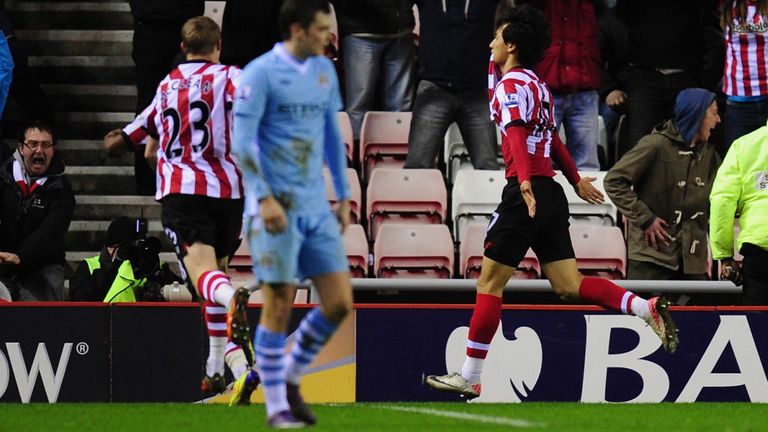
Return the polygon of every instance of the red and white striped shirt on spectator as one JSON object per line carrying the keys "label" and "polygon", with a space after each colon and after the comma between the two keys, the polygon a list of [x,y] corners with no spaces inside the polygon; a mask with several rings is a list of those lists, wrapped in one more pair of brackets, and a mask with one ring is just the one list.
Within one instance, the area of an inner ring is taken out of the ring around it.
{"label": "red and white striped shirt on spectator", "polygon": [[[723,90],[726,95],[745,97],[764,96],[768,95],[768,70],[767,66],[768,50],[766,35],[768,28],[768,18],[759,14],[753,1],[747,3],[746,19],[742,23],[735,19],[727,26],[724,33],[726,48],[726,58],[723,85]],[[732,13],[734,17],[739,15],[735,4],[739,2],[733,2],[734,6]]]}
{"label": "red and white striped shirt on spectator", "polygon": [[181,64],[160,82],[146,126],[150,135],[159,139],[156,200],[170,194],[185,194],[227,199],[238,199],[243,197],[242,173],[231,151],[230,141],[232,136],[233,104],[241,70],[236,67],[197,61]]}

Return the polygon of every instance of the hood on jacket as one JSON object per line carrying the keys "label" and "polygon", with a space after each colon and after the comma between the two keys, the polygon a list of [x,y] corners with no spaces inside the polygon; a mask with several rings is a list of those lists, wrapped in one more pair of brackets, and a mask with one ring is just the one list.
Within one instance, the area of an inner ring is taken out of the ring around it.
{"label": "hood on jacket", "polygon": [[685,143],[690,145],[703,120],[707,110],[715,99],[715,94],[707,90],[699,88],[690,88],[681,91],[677,96],[674,108],[674,123],[678,131],[683,138]]}

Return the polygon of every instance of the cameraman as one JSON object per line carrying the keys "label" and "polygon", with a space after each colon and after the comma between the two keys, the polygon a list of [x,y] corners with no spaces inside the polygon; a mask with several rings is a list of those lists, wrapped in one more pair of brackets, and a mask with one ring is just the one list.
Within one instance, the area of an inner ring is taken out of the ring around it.
{"label": "cameraman", "polygon": [[155,237],[146,237],[147,227],[146,219],[133,219],[125,217],[120,217],[112,221],[107,231],[106,242],[99,255],[85,259],[78,267],[71,281],[70,296],[73,301],[130,302],[139,301],[164,301],[161,291],[162,287],[175,281],[184,282],[172,272],[166,264],[159,262],[160,240]]}

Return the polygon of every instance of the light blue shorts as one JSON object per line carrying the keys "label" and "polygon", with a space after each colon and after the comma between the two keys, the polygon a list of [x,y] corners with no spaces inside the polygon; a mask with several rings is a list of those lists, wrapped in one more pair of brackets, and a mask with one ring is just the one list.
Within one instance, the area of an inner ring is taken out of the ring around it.
{"label": "light blue shorts", "polygon": [[[252,224],[249,234],[249,244],[253,258],[254,274],[261,283],[294,283],[297,279],[302,280],[325,274],[349,271],[348,262],[342,240],[340,226],[334,213],[330,211],[314,215],[297,215],[288,213],[288,228],[280,234],[270,234],[261,227],[256,228]],[[257,224],[261,221],[259,217]]]}

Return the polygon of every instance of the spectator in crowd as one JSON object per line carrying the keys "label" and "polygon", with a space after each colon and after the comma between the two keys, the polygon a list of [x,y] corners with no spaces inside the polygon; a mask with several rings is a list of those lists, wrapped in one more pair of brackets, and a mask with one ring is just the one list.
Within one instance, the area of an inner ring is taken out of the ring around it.
{"label": "spectator in crowd", "polygon": [[534,0],[532,4],[544,12],[552,31],[552,43],[534,69],[539,78],[547,83],[554,96],[555,124],[558,129],[562,126],[565,131],[565,144],[580,171],[598,171],[600,168],[597,149],[598,135],[598,117],[599,103],[597,90],[600,85],[601,73],[599,37],[599,29],[596,8],[593,0]]}
{"label": "spectator in crowd", "polygon": [[28,55],[23,45],[19,43],[15,35],[15,29],[5,10],[4,5],[0,3],[0,29],[4,34],[12,59],[13,70],[11,84],[7,94],[10,98],[21,110],[21,117],[24,122],[33,119],[42,120],[49,123],[53,123],[53,111],[45,93],[40,85],[37,75],[34,71],[28,68]]}
{"label": "spectator in crowd", "polygon": [[[354,137],[359,138],[363,118],[366,112],[377,109],[377,100],[381,100],[381,108],[385,111],[410,111],[413,99],[414,75],[416,60],[413,32],[415,25],[413,10],[413,0],[393,0],[385,2],[377,0],[333,0],[341,39],[342,58],[346,81],[346,108],[351,120]],[[377,99],[377,89],[381,90]]]}
{"label": "spectator in crowd", "polygon": [[727,96],[727,106],[724,123],[725,145],[726,149],[738,138],[764,126],[768,117],[768,49],[766,33],[768,29],[768,4],[764,1],[740,0],[733,0],[724,2],[721,23],[724,30],[726,56],[723,83],[723,91]]}
{"label": "spectator in crowd", "polygon": [[700,87],[710,90],[715,89],[722,76],[724,55],[722,39],[717,22],[717,0],[684,0],[678,1],[656,0],[637,1],[633,0],[618,0],[616,7],[617,18],[628,28],[628,66],[624,72],[628,128],[627,137],[620,150],[620,156],[636,144],[640,138],[650,133],[654,127],[666,118],[671,118],[677,94],[684,88]]}
{"label": "spectator in crowd", "polygon": [[600,106],[600,115],[603,119],[606,129],[607,143],[606,166],[611,167],[617,158],[618,127],[621,115],[626,113],[625,103],[627,96],[625,89],[626,84],[620,71],[624,71],[628,63],[627,56],[628,32],[626,26],[616,18],[615,8],[601,8],[599,14],[600,43],[601,59],[601,86],[599,90]]}
{"label": "spectator in crowd", "polygon": [[65,264],[65,238],[75,205],[74,193],[64,173],[64,165],[57,154],[55,135],[51,126],[43,122],[34,122],[23,128],[19,136],[19,143],[13,157],[7,160],[0,169],[0,282],[12,295],[14,300],[31,301],[43,301],[62,300]]}
{"label": "spectator in crowd", "polygon": [[221,64],[234,65],[242,68],[255,58],[271,49],[275,43],[281,40],[280,34],[278,29],[277,20],[282,0],[227,0],[224,10],[222,22],[222,41]]}
{"label": "spectator in crowd", "polygon": [[499,4],[511,6],[512,0],[443,1],[439,0],[417,0],[420,22],[418,85],[409,137],[409,147],[405,168],[434,168],[436,159],[442,147],[444,136],[452,122],[456,122],[475,169],[495,170],[500,168],[497,158],[497,146],[488,103],[488,41],[492,39],[495,11]]}
{"label": "spectator in crowd", "polygon": [[130,302],[137,301],[165,301],[161,291],[163,285],[184,281],[171,271],[168,265],[159,261],[160,241],[157,237],[147,237],[147,219],[134,219],[126,217],[119,217],[111,222],[106,233],[106,240],[99,255],[83,259],[70,282],[70,298],[75,301]]}
{"label": "spectator in crowd", "polygon": [[[713,259],[720,260],[722,271],[721,278],[728,278],[739,286],[743,275],[743,304],[748,305],[768,305],[768,152],[765,147],[765,143],[768,138],[768,125],[763,127],[734,141],[724,159],[715,179],[710,197],[711,219],[709,232]],[[741,270],[734,260],[734,220],[737,216],[740,229],[736,246],[743,257]]]}
{"label": "spectator in crowd", "polygon": [[[137,96],[136,114],[141,112],[151,103],[160,80],[172,69],[174,57],[178,54],[181,41],[180,31],[186,19],[203,14],[205,1],[201,0],[130,0],[129,3],[134,22],[134,27],[132,57],[135,65]],[[143,147],[134,152],[135,160],[135,174],[137,193],[141,195],[155,195],[155,174],[146,162]]]}
{"label": "spectator in crowd", "polygon": [[720,122],[714,93],[704,89],[692,88],[681,91],[675,100],[674,117],[643,138],[608,171],[604,183],[606,192],[628,221],[628,278],[656,280],[705,280],[708,263],[707,250],[707,226],[709,211],[707,200],[720,160],[713,146],[708,141],[712,129]]}

